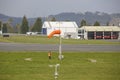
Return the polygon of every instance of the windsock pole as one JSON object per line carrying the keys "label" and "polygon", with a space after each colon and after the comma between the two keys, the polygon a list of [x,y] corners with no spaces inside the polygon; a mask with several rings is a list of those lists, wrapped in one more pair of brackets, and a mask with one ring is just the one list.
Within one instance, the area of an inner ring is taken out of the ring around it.
{"label": "windsock pole", "polygon": [[61,61],[62,59],[62,50],[61,46],[62,42],[61,39],[61,35],[59,35],[59,56],[58,56]]}
{"label": "windsock pole", "polygon": [[[63,57],[62,52],[62,46],[61,48],[62,43],[61,34],[59,34],[59,56],[58,57],[61,61]],[[59,23],[59,31],[60,29],[60,21]]]}

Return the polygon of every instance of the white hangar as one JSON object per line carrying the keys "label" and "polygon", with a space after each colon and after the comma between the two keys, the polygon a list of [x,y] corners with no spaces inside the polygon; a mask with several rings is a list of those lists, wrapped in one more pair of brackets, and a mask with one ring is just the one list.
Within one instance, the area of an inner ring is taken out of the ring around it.
{"label": "white hangar", "polygon": [[[47,35],[49,35],[52,31],[57,30],[61,30],[61,36],[64,38],[70,38],[77,39],[78,37],[78,32],[77,34],[78,27],[76,23],[76,22],[69,21],[63,22],[65,21],[53,21],[55,22],[51,21],[46,21],[43,23],[42,30],[42,34]],[[54,35],[57,36],[59,35]]]}

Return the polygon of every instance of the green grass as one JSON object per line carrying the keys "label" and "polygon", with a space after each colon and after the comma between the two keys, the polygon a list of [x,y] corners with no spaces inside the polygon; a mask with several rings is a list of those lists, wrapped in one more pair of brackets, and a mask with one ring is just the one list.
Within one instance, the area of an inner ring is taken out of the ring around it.
{"label": "green grass", "polygon": [[[48,44],[58,44],[59,42],[59,38],[55,37],[54,37],[50,39],[47,38],[47,36],[16,36],[4,37],[0,36],[0,42],[7,42],[22,43],[33,43]],[[86,40],[72,39],[62,39],[62,43],[65,44],[113,44],[117,45],[115,44],[120,45],[120,42],[116,41],[118,42],[103,40]]]}
{"label": "green grass", "polygon": [[[52,59],[50,60],[48,59],[47,52],[0,52],[0,80],[54,80],[54,68],[49,67],[49,65],[53,65],[58,63],[60,64],[59,71],[59,76],[58,80],[120,80],[120,52],[63,52],[64,58],[62,61],[58,60],[58,53],[56,52],[52,52]],[[25,58],[30,58],[33,60],[29,61],[26,61]],[[90,59],[93,59],[97,61],[98,62],[91,62]]]}

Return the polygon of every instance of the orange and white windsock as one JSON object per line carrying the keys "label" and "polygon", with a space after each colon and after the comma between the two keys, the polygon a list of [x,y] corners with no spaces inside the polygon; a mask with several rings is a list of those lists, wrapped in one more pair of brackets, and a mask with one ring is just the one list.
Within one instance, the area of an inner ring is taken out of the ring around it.
{"label": "orange and white windsock", "polygon": [[48,36],[48,38],[50,38],[55,34],[61,34],[61,30],[55,30],[51,32]]}

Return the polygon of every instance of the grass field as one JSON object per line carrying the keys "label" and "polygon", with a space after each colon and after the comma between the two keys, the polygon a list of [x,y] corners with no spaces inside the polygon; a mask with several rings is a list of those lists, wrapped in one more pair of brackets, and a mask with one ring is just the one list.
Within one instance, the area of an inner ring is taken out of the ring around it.
{"label": "grass field", "polygon": [[[54,80],[54,68],[48,66],[50,65],[54,65],[58,63],[60,64],[59,71],[58,70],[59,75],[58,80],[120,80],[120,52],[63,52],[64,58],[62,61],[58,60],[58,53],[56,52],[52,52],[52,59],[50,60],[48,59],[47,52],[0,52],[0,80]],[[93,59],[93,63],[92,61]]]}
{"label": "grass field", "polygon": [[[0,42],[6,42],[21,43],[33,43],[48,44],[58,44],[59,43],[59,39],[60,38],[54,37],[50,39],[47,38],[47,36],[16,36],[4,37],[0,36]],[[62,39],[62,43],[65,44],[111,44],[120,45],[120,42],[119,41],[115,42],[116,41],[101,40],[87,40],[73,39]]]}

